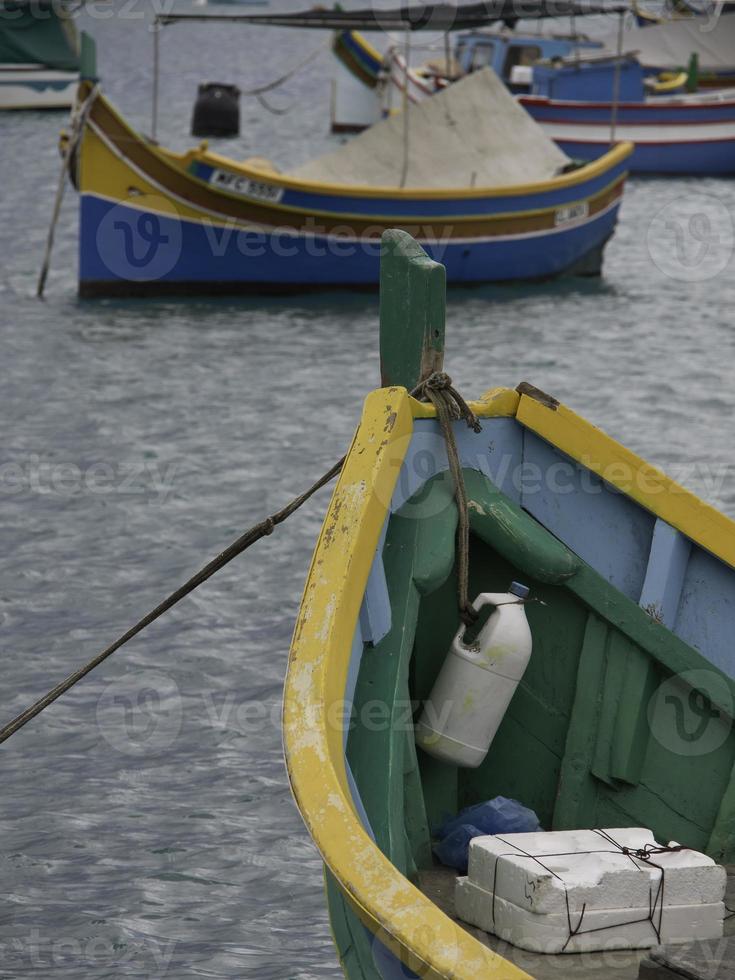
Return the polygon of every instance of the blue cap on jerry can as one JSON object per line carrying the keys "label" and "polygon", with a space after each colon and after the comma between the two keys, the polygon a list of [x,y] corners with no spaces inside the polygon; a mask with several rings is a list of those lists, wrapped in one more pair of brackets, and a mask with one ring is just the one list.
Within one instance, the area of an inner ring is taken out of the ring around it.
{"label": "blue cap on jerry can", "polygon": [[528,597],[530,591],[529,587],[515,581],[511,583],[509,590],[510,593],[524,599]]}

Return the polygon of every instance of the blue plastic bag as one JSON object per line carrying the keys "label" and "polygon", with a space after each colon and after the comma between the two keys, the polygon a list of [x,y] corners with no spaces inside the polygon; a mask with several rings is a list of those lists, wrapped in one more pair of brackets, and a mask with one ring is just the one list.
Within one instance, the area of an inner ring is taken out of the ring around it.
{"label": "blue plastic bag", "polygon": [[456,828],[433,847],[433,852],[443,865],[454,868],[463,874],[467,872],[469,845],[472,838],[483,835],[483,831],[469,824],[465,824]]}
{"label": "blue plastic bag", "polygon": [[535,812],[514,800],[500,796],[491,800],[465,808],[456,816],[445,822],[436,833],[438,840],[433,849],[435,854],[442,863],[463,873],[467,871],[469,844],[472,838],[485,835],[534,832],[542,829]]}

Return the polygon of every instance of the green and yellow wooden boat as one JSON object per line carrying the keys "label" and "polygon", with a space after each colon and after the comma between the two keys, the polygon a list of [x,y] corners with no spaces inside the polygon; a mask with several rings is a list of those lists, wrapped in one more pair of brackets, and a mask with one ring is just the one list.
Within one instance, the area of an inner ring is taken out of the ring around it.
{"label": "green and yellow wooden boat", "polygon": [[531,661],[483,765],[461,770],[422,753],[414,744],[413,721],[434,680],[458,625],[455,545],[457,513],[445,446],[433,407],[408,394],[421,378],[442,365],[445,272],[402,231],[384,235],[381,274],[381,354],[383,386],[369,395],[320,534],[296,624],[285,687],[284,738],[288,769],[297,804],[325,863],[329,912],[340,959],[349,980],[408,977],[453,978],[638,977],[639,953],[617,953],[611,964],[601,953],[545,957],[516,950],[459,923],[452,915],[453,873],[434,864],[431,828],[466,805],[504,794],[536,810],[544,829],[648,826],[661,841],[676,840],[726,862],[735,861],[735,734],[732,727],[735,660],[729,629],[735,604],[735,524],[560,403],[529,385],[489,391],[470,405],[482,422],[479,434],[456,422],[456,437],[468,498],[470,525],[470,594],[505,591],[511,579],[521,579],[541,601],[526,607],[534,642]]}

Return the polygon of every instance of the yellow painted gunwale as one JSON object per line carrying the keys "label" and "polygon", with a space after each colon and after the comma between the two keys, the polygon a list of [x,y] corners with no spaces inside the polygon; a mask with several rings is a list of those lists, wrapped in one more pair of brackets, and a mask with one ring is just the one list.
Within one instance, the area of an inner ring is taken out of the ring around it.
{"label": "yellow painted gunwale", "polygon": [[[465,225],[483,225],[468,232],[468,240],[481,240],[498,235],[524,233],[517,228],[505,227],[508,222],[523,221],[544,215],[553,216],[559,204],[517,211],[504,211],[486,215],[449,215],[417,216],[383,215],[323,210],[273,202],[259,202],[254,198],[240,197],[218,188],[213,189],[222,209],[215,210],[188,199],[184,191],[173,191],[127,157],[124,150],[117,146],[99,123],[91,120],[88,124],[88,137],[82,142],[81,192],[95,195],[111,201],[124,201],[131,206],[143,206],[149,211],[169,216],[172,203],[179,217],[211,227],[231,228],[233,220],[240,229],[268,228],[283,221],[287,215],[306,215],[314,218],[338,222],[342,230],[350,220],[363,222],[370,221],[373,229],[394,225],[425,226],[427,231],[452,227],[460,229]],[[152,146],[141,139],[138,144],[192,185],[212,191],[212,185],[190,173],[183,164],[184,158]],[[262,205],[272,213],[268,222],[232,218],[225,205],[227,201]],[[584,203],[592,205],[618,188],[622,195],[622,186],[627,174],[621,173],[592,194],[565,202],[564,208]],[[528,234],[550,234],[561,229],[551,227],[533,230]],[[110,158],[104,166],[93,160],[99,157],[100,150]],[[431,236],[418,233],[420,240],[430,240]],[[130,186],[136,187],[136,196],[130,197]],[[614,205],[613,201],[602,210]]]}
{"label": "yellow painted gunwale", "polygon": [[354,30],[344,32],[350,34],[354,42],[365,51],[365,53],[375,60],[382,62],[383,60],[383,55],[360,31]]}
{"label": "yellow painted gunwale", "polygon": [[[190,179],[205,183],[191,174],[188,169],[194,161],[214,166],[223,167],[254,181],[292,190],[352,197],[433,200],[439,199],[456,200],[530,195],[569,187],[586,182],[605,173],[628,157],[633,152],[633,143],[620,142],[601,157],[576,170],[541,182],[513,185],[508,187],[420,189],[339,184],[303,180],[264,170],[199,147],[180,153],[168,150],[149,141],[136,132],[104,95],[100,94],[98,98],[128,135],[127,138],[144,146],[151,155],[184,174]],[[286,206],[253,198],[257,203],[270,205],[277,210]],[[83,99],[88,90],[82,82],[79,96]],[[218,193],[225,197],[226,193],[218,189]]]}
{"label": "yellow painted gunwale", "polygon": [[[404,388],[379,389],[368,396],[359,426],[331,502],[311,564],[294,633],[284,691],[284,751],[293,792],[304,821],[325,862],[371,932],[411,967],[419,966],[421,977],[461,980],[530,980],[527,975],[473,938],[449,918],[395,869],[363,829],[352,803],[346,777],[342,727],[338,719],[345,692],[353,638],[365,586],[401,464],[413,432],[412,402]],[[507,402],[483,404],[483,413],[504,413]]]}
{"label": "yellow painted gunwale", "polygon": [[[567,208],[595,200],[606,195],[616,186],[623,183],[628,176],[627,172],[616,176],[601,188],[590,194],[572,200],[536,208],[526,208],[519,210],[493,212],[492,214],[404,215],[392,215],[368,214],[356,212],[331,211],[312,207],[302,207],[297,205],[268,202],[268,206],[277,211],[311,215],[318,217],[346,220],[364,220],[368,218],[377,226],[389,226],[393,224],[416,224],[420,222],[452,223],[458,225],[474,223],[484,219],[491,228],[493,223],[516,218],[525,218],[553,214],[561,207]],[[212,185],[188,172],[187,177],[196,183],[211,189]],[[242,200],[237,196],[217,187],[217,193],[223,197],[235,200]],[[428,196],[428,192],[417,192],[411,198],[424,199]],[[384,196],[393,196],[392,189],[386,188]],[[463,192],[454,196],[461,199],[466,196]],[[347,189],[346,185],[341,188],[344,193]],[[377,195],[360,194],[361,197]]]}
{"label": "yellow painted gunwale", "polygon": [[573,186],[587,181],[601,175],[626,158],[633,152],[634,144],[623,140],[596,160],[584,165],[578,169],[543,181],[499,187],[416,189],[391,186],[367,186],[302,180],[278,173],[248,166],[246,162],[239,162],[211,151],[195,148],[182,155],[170,154],[181,164],[185,159],[187,167],[193,161],[224,167],[256,181],[298,191],[360,197],[387,197],[401,199],[457,199],[530,195]]}
{"label": "yellow painted gunwale", "polygon": [[[398,872],[367,835],[353,806],[346,776],[342,725],[339,720],[345,692],[353,639],[365,586],[402,462],[411,439],[414,420],[434,417],[434,409],[411,398],[403,387],[374,390],[366,399],[362,418],[329,507],[313,557],[293,637],[284,692],[284,749],[292,790],[307,827],[324,860],[358,914],[376,937],[423,977],[459,980],[520,980],[527,975],[483,945],[446,916]],[[735,567],[735,523],[563,405],[553,408],[527,395],[501,388],[492,390],[470,405],[480,417],[510,416],[600,476],[728,564]]]}

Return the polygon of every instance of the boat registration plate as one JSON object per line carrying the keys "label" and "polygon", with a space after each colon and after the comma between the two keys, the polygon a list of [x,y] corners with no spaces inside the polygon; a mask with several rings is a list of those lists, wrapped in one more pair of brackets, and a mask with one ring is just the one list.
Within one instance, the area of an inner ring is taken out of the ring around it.
{"label": "boat registration plate", "polygon": [[584,201],[572,204],[556,209],[555,214],[555,225],[557,226],[587,217],[589,213],[589,207],[588,202]]}
{"label": "boat registration plate", "polygon": [[272,202],[279,202],[283,195],[283,188],[261,181],[254,180],[226,170],[214,169],[210,177],[210,184],[214,186],[241,196]]}

